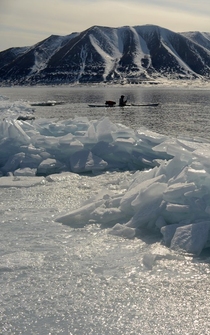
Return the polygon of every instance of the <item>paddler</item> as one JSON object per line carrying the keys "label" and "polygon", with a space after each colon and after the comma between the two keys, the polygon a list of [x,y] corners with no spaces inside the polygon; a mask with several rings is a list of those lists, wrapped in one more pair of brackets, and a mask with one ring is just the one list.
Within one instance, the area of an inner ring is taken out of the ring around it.
{"label": "paddler", "polygon": [[119,100],[119,106],[121,106],[121,107],[126,105],[127,101],[128,100],[124,100],[124,95],[121,95],[120,99]]}

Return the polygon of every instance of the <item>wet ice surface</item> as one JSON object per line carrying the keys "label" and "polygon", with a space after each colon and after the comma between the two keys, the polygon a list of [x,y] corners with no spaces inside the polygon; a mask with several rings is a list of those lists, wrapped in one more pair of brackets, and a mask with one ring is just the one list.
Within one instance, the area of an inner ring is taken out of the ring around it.
{"label": "wet ice surface", "polygon": [[198,259],[188,255],[174,252],[163,246],[156,237],[146,233],[137,239],[131,241],[108,234],[108,228],[101,229],[99,225],[90,225],[83,228],[74,229],[54,222],[53,218],[64,211],[67,206],[77,208],[79,203],[105,187],[120,191],[122,184],[128,182],[131,177],[129,172],[120,173],[116,172],[91,177],[68,174],[62,176],[53,175],[50,181],[32,187],[6,188],[0,194],[1,210],[1,260],[0,269],[1,290],[0,294],[1,306],[1,327],[4,334],[144,334],[207,334],[210,324],[208,316],[210,311],[209,294],[209,274],[210,270],[208,254]]}
{"label": "wet ice surface", "polygon": [[[134,171],[112,171],[89,175],[80,175],[67,172],[45,176],[34,176],[33,169],[30,177],[20,171],[14,170],[16,175],[4,176],[0,178],[0,227],[1,231],[0,246],[0,333],[7,335],[52,335],[121,334],[125,335],[136,334],[149,335],[158,334],[190,334],[201,335],[209,333],[210,325],[209,316],[210,312],[209,291],[210,254],[208,248],[196,257],[185,252],[172,250],[162,244],[162,235],[156,235],[143,229],[138,237],[131,239],[109,234],[113,227],[90,222],[83,227],[73,228],[54,220],[82,207],[84,201],[96,198],[103,189],[122,198],[132,183],[138,185],[141,175],[134,180]],[[140,124],[170,135],[180,137],[180,130],[186,131],[185,135],[209,138],[209,105],[205,100],[209,93],[199,95],[199,91],[177,95],[172,92],[152,91],[152,95],[136,87],[134,96],[149,101],[151,97],[162,100],[157,113],[147,109],[140,112],[110,114],[106,113],[114,123],[119,122],[135,128]],[[205,150],[205,145],[200,141],[195,145],[202,146],[203,151],[197,150],[194,164],[178,177],[194,179],[198,189],[206,179],[205,190],[209,190],[209,149]],[[64,120],[77,114],[83,118],[88,111],[88,117],[99,120],[102,116],[97,110],[88,110],[87,101],[79,104],[76,100],[71,103],[45,110],[49,117],[57,116],[59,120]],[[0,108],[2,119],[28,112],[28,103],[15,102],[17,90],[12,88],[14,100],[13,106],[5,99],[1,101]],[[198,190],[188,190],[188,199],[192,200],[191,205],[193,210],[193,191],[197,197],[196,204],[203,210],[205,204],[205,216],[209,216],[209,198],[202,187]],[[186,156],[191,165],[189,151],[193,152],[194,142],[181,141],[183,147],[179,147],[177,141],[167,143],[168,150],[179,155],[187,144]],[[34,94],[34,99],[45,100],[53,98],[44,88],[31,88],[26,91]],[[184,185],[175,185],[178,187],[170,187],[165,195],[171,199],[178,199],[177,194],[183,195]],[[14,137],[21,133],[24,142],[26,138],[16,122],[9,128]],[[99,97],[105,99],[105,90],[96,94],[94,89],[91,102],[100,101]],[[36,119],[43,116],[41,106],[35,113]],[[168,209],[184,210],[182,206],[173,206],[169,204]],[[126,147],[132,146],[132,141],[123,141]],[[55,130],[55,124],[52,119],[48,124]],[[107,98],[111,98],[112,89],[108,89]],[[173,172],[173,164],[171,164],[172,179],[177,177]],[[85,92],[85,99],[90,96],[88,88]],[[173,111],[179,112],[179,118],[174,117]],[[47,150],[50,146],[43,136]],[[56,100],[62,100],[61,96],[56,96]],[[30,128],[24,127],[30,135]],[[98,208],[98,215],[104,206]],[[53,89],[53,94],[61,90]],[[138,198],[134,206],[138,208]],[[3,153],[7,152],[2,144]],[[177,96],[181,99],[177,104]],[[201,162],[205,166],[205,174]],[[194,101],[189,100],[193,95]],[[185,95],[189,99],[184,101]],[[149,138],[145,138],[145,144]]]}

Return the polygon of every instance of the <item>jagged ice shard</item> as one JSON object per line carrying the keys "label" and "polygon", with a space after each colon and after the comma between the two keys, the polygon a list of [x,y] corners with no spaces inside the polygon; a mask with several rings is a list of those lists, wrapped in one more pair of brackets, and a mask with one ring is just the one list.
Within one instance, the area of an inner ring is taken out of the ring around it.
{"label": "jagged ice shard", "polygon": [[86,118],[78,118],[62,121],[41,119],[23,121],[12,118],[6,118],[0,121],[0,187],[11,185],[15,180],[28,177],[32,178],[34,182],[48,182],[49,174],[66,173],[103,173],[107,171],[124,170],[130,171],[130,182],[122,184],[121,189],[117,191],[105,189],[73,211],[68,207],[63,216],[57,217],[56,221],[75,227],[80,227],[89,224],[101,224],[108,227],[111,234],[128,238],[133,238],[140,235],[141,231],[146,229],[152,233],[160,233],[164,244],[175,250],[183,250],[189,254],[199,255],[203,249],[210,246],[210,144],[202,142],[197,139],[172,138],[158,134],[145,129],[133,130],[119,124],[113,124],[109,118],[103,118],[97,121],[90,121]]}

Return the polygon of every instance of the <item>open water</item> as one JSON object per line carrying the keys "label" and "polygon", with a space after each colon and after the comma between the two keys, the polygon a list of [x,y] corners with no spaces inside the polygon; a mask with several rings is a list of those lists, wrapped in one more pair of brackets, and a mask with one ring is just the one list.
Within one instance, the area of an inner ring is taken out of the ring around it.
{"label": "open water", "polygon": [[[89,198],[103,188],[119,190],[123,183],[129,182],[130,172],[115,172],[92,176],[80,176],[75,174],[52,177],[52,182],[25,187],[1,187],[0,195],[0,335],[109,335],[206,335],[210,334],[210,256],[208,252],[195,259],[189,255],[173,252],[162,245],[156,237],[145,234],[141,239],[128,240],[109,235],[108,229],[95,225],[77,229],[70,228],[54,221],[56,216],[79,207],[81,201]],[[12,101],[22,100],[33,102],[52,100],[64,101],[65,104],[52,107],[35,107],[35,117],[66,119],[78,116],[97,119],[108,115],[113,122],[125,124],[133,129],[143,126],[160,133],[175,136],[202,137],[210,140],[210,97],[208,89],[141,87],[117,87],[90,87],[13,87],[1,89],[0,94],[7,97]],[[106,100],[117,100],[122,93],[133,103],[158,102],[160,106],[123,109],[88,108],[87,103],[100,103]]]}
{"label": "open water", "polygon": [[[74,116],[88,117],[90,119],[98,119],[104,116],[108,116],[114,123],[122,123],[129,127],[136,129],[143,126],[159,133],[174,136],[204,137],[202,138],[210,140],[210,120],[209,116],[210,102],[210,88],[202,87],[194,88],[186,86],[176,87],[159,87],[155,86],[149,87],[136,86],[132,87],[120,86],[121,87],[99,86],[92,87],[86,86],[79,87],[65,86],[59,86],[55,87],[23,87],[1,88],[0,94],[8,96],[13,101],[21,100],[32,102],[45,102],[49,100],[63,101],[65,105],[58,105],[51,107],[36,107],[35,114],[37,118],[42,117],[63,119],[74,118]],[[88,104],[98,103],[102,104],[107,100],[118,101],[121,94],[125,95],[130,103],[140,104],[153,103],[159,103],[159,107],[138,107],[116,108],[89,108]]]}

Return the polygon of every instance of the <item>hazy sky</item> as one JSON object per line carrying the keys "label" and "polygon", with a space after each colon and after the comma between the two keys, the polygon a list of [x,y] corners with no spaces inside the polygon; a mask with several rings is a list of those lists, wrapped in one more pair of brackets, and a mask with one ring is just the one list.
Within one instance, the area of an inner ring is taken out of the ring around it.
{"label": "hazy sky", "polygon": [[132,26],[136,25],[153,24],[169,29],[175,32],[190,31],[210,32],[210,0],[109,0],[0,0],[0,51],[15,46],[30,46],[48,37],[53,34],[60,35],[67,35],[73,32],[80,32],[94,25],[114,27],[119,27],[128,25]]}

